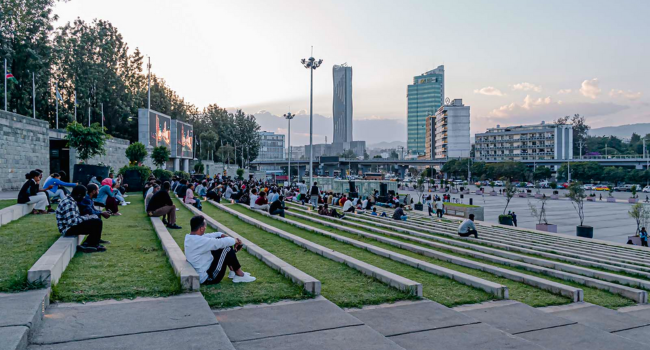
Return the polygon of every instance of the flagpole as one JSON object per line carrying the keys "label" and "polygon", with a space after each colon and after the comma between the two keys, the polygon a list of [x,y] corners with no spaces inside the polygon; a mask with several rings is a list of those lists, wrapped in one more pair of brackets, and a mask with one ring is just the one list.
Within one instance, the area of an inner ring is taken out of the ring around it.
{"label": "flagpole", "polygon": [[76,89],[75,87],[74,96],[74,112],[75,122],[77,122],[77,102]]}
{"label": "flagpole", "polygon": [[91,121],[91,100],[89,97],[89,102],[88,111],[89,115],[88,116],[88,127],[90,127]]}
{"label": "flagpole", "polygon": [[104,127],[104,116],[103,107],[103,103],[101,103],[101,107],[102,123],[102,130]]}
{"label": "flagpole", "polygon": [[57,93],[58,94],[59,94],[58,89],[58,81],[55,86],[55,92],[56,110],[56,127],[57,131],[59,129],[58,122],[58,111],[59,101]]}
{"label": "flagpole", "polygon": [[150,57],[148,57],[148,110],[150,110],[150,90],[151,78],[151,74],[150,69],[151,71]]}
{"label": "flagpole", "polygon": [[7,110],[7,61],[5,57],[4,62],[4,107],[5,113]]}
{"label": "flagpole", "polygon": [[33,116],[34,120],[36,118],[35,107],[35,76],[33,71]]}

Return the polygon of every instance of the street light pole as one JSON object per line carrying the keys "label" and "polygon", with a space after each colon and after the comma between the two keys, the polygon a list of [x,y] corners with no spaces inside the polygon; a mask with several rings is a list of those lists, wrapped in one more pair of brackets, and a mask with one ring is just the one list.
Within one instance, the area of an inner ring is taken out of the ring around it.
{"label": "street light pole", "polygon": [[291,153],[290,132],[290,128],[291,120],[296,116],[290,112],[286,114],[284,114],[284,118],[288,120],[288,181],[290,187],[291,185]]}
{"label": "street light pole", "polygon": [[301,62],[304,66],[306,68],[310,70],[310,137],[310,156],[309,161],[310,179],[309,186],[313,185],[313,71],[318,68],[322,64],[323,60],[321,59],[317,60],[313,57],[306,59],[302,59]]}

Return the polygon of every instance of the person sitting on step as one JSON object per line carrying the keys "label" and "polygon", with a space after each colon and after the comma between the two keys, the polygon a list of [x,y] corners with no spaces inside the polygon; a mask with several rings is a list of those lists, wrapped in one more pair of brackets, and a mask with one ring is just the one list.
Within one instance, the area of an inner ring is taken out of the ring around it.
{"label": "person sitting on step", "polygon": [[355,211],[354,201],[352,200],[346,199],[348,198],[344,195],[343,199],[345,199],[345,201],[343,205],[343,212],[346,213],[351,212],[349,213],[354,213]]}
{"label": "person sitting on step", "polygon": [[145,208],[147,208],[151,199],[155,193],[157,193],[160,189],[160,185],[156,183],[154,183],[152,187],[151,185],[151,191],[148,191],[147,195],[145,198]]}
{"label": "person sitting on step", "polygon": [[45,192],[46,191],[52,189],[53,185],[48,186],[42,190],[39,187],[39,183],[43,174],[35,170],[33,170],[26,174],[25,175],[26,180],[18,194],[17,203],[20,204],[34,204],[32,214],[46,214],[54,211],[48,206],[50,205],[48,197]]}
{"label": "person sitting on step", "polygon": [[[89,184],[87,190],[87,194],[78,204],[80,215],[95,215],[99,218],[103,217],[103,218],[107,219],[111,216],[109,212],[105,211],[97,210],[94,205],[94,198],[96,198],[98,194],[98,186],[94,184]],[[107,241],[103,241],[99,243],[108,243]]]}
{"label": "person sitting on step", "polygon": [[475,225],[474,222],[474,218],[475,218],[474,214],[470,214],[468,219],[464,220],[460,225],[458,229],[458,235],[461,237],[469,237],[470,235],[474,235],[476,239],[477,238],[478,238],[477,230]]}
{"label": "person sitting on step", "polygon": [[76,183],[68,183],[61,181],[61,176],[57,173],[53,173],[48,178],[43,184],[43,188],[50,188],[48,187],[53,186],[50,190],[46,190],[48,191],[50,201],[57,197],[59,200],[63,199],[67,196],[62,188],[66,187],[73,187],[77,185]]}
{"label": "person sitting on step", "polygon": [[194,190],[195,186],[192,182],[187,185],[186,195],[185,193],[184,203],[188,204],[192,204],[195,207],[200,210],[202,210],[201,199],[197,197],[194,196]]}
{"label": "person sitting on step", "polygon": [[58,229],[62,236],[73,236],[86,235],[87,237],[84,243],[76,248],[85,253],[102,252],[107,249],[99,243],[106,242],[101,240],[103,224],[97,215],[91,214],[81,215],[78,206],[86,196],[87,192],[86,186],[78,185],[73,188],[71,195],[62,200],[59,204],[56,210],[56,217]]}
{"label": "person sitting on step", "polygon": [[407,216],[404,211],[403,208],[403,204],[398,204],[397,207],[398,208],[394,211],[393,216],[392,218],[395,220],[400,220],[405,221],[407,220]]}
{"label": "person sitting on step", "polygon": [[251,209],[256,209],[266,211],[270,210],[269,209],[268,198],[267,200],[266,192],[262,191],[260,191],[258,196],[254,203],[251,195],[251,206],[250,204]]}
{"label": "person sitting on step", "polygon": [[238,239],[234,239],[220,232],[206,233],[206,225],[204,216],[195,216],[190,220],[191,232],[185,236],[184,247],[187,260],[195,269],[199,275],[201,284],[218,284],[223,278],[227,269],[231,269],[228,277],[232,279],[234,283],[241,283],[252,282],[257,279],[246,272],[242,271],[241,266],[237,258],[236,254],[242,247],[242,242]]}
{"label": "person sitting on step", "polygon": [[117,216],[122,215],[117,211],[120,211],[118,207],[119,203],[110,185],[103,185],[99,187],[99,192],[97,196],[94,200],[95,204],[106,208],[112,215]]}
{"label": "person sitting on step", "polygon": [[169,194],[170,188],[170,183],[166,181],[163,185],[161,189],[152,196],[146,209],[148,216],[153,217],[161,217],[164,224],[171,229],[181,229],[181,227],[176,224],[176,207],[173,203]]}
{"label": "person sitting on step", "polygon": [[272,202],[269,209],[269,213],[272,215],[279,215],[284,218],[285,216],[285,210],[289,210],[288,209],[285,205],[284,200],[284,196],[280,195],[276,200]]}

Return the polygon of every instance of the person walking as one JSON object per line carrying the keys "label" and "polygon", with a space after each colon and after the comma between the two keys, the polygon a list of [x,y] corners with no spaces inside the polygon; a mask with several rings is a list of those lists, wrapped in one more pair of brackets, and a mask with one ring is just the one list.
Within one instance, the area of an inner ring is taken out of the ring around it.
{"label": "person walking", "polygon": [[517,217],[514,211],[511,213],[513,224],[516,228],[517,226]]}
{"label": "person walking", "polygon": [[647,231],[645,227],[642,227],[640,233],[641,243],[642,243],[641,245],[645,247],[648,247],[648,235]]}
{"label": "person walking", "polygon": [[317,185],[317,182],[314,182],[312,188],[311,186],[310,195],[310,202],[312,205],[314,209],[316,209],[318,205],[319,195],[320,194],[319,189]]}
{"label": "person walking", "polygon": [[441,200],[437,202],[436,203],[436,213],[438,218],[442,218],[443,217],[444,205],[443,201]]}

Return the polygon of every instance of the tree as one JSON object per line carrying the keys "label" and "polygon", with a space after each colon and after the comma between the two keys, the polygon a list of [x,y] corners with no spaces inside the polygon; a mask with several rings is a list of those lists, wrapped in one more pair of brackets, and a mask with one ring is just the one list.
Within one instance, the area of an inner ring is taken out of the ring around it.
{"label": "tree", "polygon": [[584,201],[587,196],[583,187],[582,188],[582,183],[578,182],[574,182],[569,187],[569,197],[573,204],[574,208],[578,214],[580,221],[580,226],[583,226],[584,218]]}
{"label": "tree", "polygon": [[567,116],[559,118],[554,123],[558,125],[563,125],[572,124],[572,129],[574,145],[574,154],[580,154],[579,146],[580,142],[585,142],[588,136],[588,130],[591,128],[586,123],[585,117],[578,114],[574,114],[573,117]]}
{"label": "tree", "polygon": [[646,206],[642,203],[635,203],[628,212],[629,216],[636,221],[636,226],[637,224],[635,235],[639,236],[640,228],[643,227],[647,227],[650,220],[650,207]]}
{"label": "tree", "polygon": [[367,153],[365,149],[364,150],[364,160],[366,160],[370,159],[370,157],[368,153]]}
{"label": "tree", "polygon": [[165,146],[158,146],[153,149],[151,157],[153,161],[154,164],[159,168],[169,160],[170,152]]}
{"label": "tree", "polygon": [[68,140],[68,146],[76,149],[77,153],[77,158],[83,163],[87,162],[92,157],[105,154],[105,146],[106,140],[110,138],[110,135],[106,135],[104,131],[98,123],[94,123],[89,127],[85,127],[79,123],[74,122],[68,125],[66,129],[68,133],[65,138]]}
{"label": "tree", "polygon": [[418,196],[418,203],[416,204],[422,204],[422,197],[425,191],[424,186],[425,181],[424,172],[423,173],[422,171],[421,176],[418,177],[417,182],[416,189],[415,189]]}
{"label": "tree", "polygon": [[200,161],[195,164],[194,165],[194,169],[195,173],[199,174],[203,174],[205,167],[203,163],[199,160]]}
{"label": "tree", "polygon": [[537,166],[533,174],[533,179],[536,181],[546,180],[546,179],[550,178],[552,173],[550,168],[543,166],[539,166],[538,168]]}
{"label": "tree", "polygon": [[125,153],[130,162],[130,165],[136,165],[143,162],[146,157],[147,157],[148,153],[144,145],[140,142],[136,142],[129,145],[126,150]]}
{"label": "tree", "polygon": [[214,160],[214,152],[216,148],[218,139],[218,135],[214,131],[210,130],[205,132],[200,135],[200,146],[201,152],[200,158],[207,160]]}
{"label": "tree", "polygon": [[391,150],[389,157],[389,159],[399,159],[399,155],[396,151],[396,150],[392,149],[394,150]]}
{"label": "tree", "polygon": [[503,215],[506,215],[506,211],[509,204],[509,203],[514,196],[516,194],[517,190],[513,183],[509,181],[508,180],[505,184],[505,185],[503,190],[506,197],[506,205],[503,212]]}
{"label": "tree", "polygon": [[347,149],[349,150],[345,150],[342,154],[341,152],[340,156],[342,158],[350,159],[357,158],[357,156],[352,149]]}
{"label": "tree", "polygon": [[222,162],[230,164],[230,161],[234,155],[234,147],[233,147],[229,145],[225,145],[223,146],[222,146],[218,149],[217,154]]}
{"label": "tree", "polygon": [[243,179],[244,171],[245,173],[244,169],[240,168],[239,168],[236,171],[237,177],[240,181],[241,180]]}
{"label": "tree", "polygon": [[542,198],[538,200],[540,201],[541,205],[539,209],[533,204],[529,201],[528,204],[531,212],[531,216],[537,219],[538,223],[538,224],[542,224],[542,222],[548,226],[548,222],[546,216],[546,210],[545,205],[548,199],[548,197],[542,197]]}
{"label": "tree", "polygon": [[379,155],[376,155],[372,158],[375,159],[382,159],[383,157],[382,156],[378,154]]}

